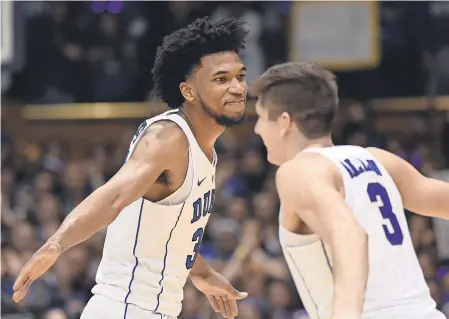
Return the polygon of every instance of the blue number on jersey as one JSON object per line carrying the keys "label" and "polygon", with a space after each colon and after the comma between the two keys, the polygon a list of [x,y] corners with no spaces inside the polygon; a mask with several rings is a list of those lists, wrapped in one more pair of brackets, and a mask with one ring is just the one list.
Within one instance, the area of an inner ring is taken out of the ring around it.
{"label": "blue number on jersey", "polygon": [[[204,193],[203,197],[198,198],[193,204],[193,216],[191,222],[192,224],[195,223],[203,217],[206,217],[212,210],[214,204],[215,198],[215,189],[211,190],[213,191],[208,191]],[[202,243],[204,228],[198,228],[193,235],[192,241],[196,243],[193,249],[194,255],[188,255],[185,264],[187,269],[191,269],[195,262],[197,255],[198,254]]]}
{"label": "blue number on jersey", "polygon": [[392,233],[384,223],[383,227],[384,231],[387,238],[389,242],[393,245],[402,245],[403,241],[403,234],[397,218],[392,209],[391,202],[385,187],[378,183],[370,183],[367,188],[367,192],[372,203],[378,203],[378,196],[380,199],[380,204],[382,205],[379,209],[381,214],[383,218],[389,220],[393,229]]}
{"label": "blue number on jersey", "polygon": [[196,242],[196,243],[193,250],[194,254],[195,255],[188,255],[186,261],[186,268],[190,270],[193,266],[195,262],[197,255],[199,252],[201,246],[204,230],[203,228],[198,228],[193,235],[192,240],[192,241]]}

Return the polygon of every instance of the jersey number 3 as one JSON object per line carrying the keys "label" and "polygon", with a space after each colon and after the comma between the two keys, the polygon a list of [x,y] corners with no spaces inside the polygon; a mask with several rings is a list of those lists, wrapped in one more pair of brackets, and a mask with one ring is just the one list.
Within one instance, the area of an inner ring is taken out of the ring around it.
{"label": "jersey number 3", "polygon": [[201,245],[204,232],[204,228],[198,228],[194,234],[193,235],[192,239],[195,243],[194,250],[193,248],[194,255],[188,255],[186,261],[186,268],[190,270],[193,266],[195,262],[197,255],[199,252]]}
{"label": "jersey number 3", "polygon": [[380,212],[384,220],[388,220],[391,225],[391,231],[386,224],[382,226],[386,236],[387,240],[393,245],[402,245],[403,241],[403,234],[397,218],[393,211],[390,199],[386,190],[385,187],[378,183],[370,183],[367,188],[367,192],[372,203],[378,203]]}

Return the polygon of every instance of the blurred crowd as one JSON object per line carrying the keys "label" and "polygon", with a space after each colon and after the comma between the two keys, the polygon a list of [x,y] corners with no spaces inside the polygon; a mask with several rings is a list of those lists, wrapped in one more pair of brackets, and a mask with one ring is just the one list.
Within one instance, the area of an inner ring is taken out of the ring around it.
{"label": "blurred crowd", "polygon": [[[21,39],[24,44],[20,55],[24,57],[22,66],[10,74],[8,68],[3,68],[2,82],[10,84],[5,96],[33,104],[51,103],[141,101],[151,99],[153,86],[150,72],[156,48],[166,34],[191,22],[198,17],[207,15],[213,20],[228,16],[244,17],[250,28],[246,49],[240,54],[247,68],[247,79],[250,84],[266,67],[288,60],[291,48],[290,36],[294,36],[289,23],[293,6],[292,1],[270,1],[210,2],[188,1],[142,2],[117,0],[107,1],[48,2],[44,1],[16,2],[19,14],[17,18],[24,26],[14,34],[16,40]],[[383,96],[411,96],[449,94],[449,33],[444,31],[449,30],[449,2],[380,2],[380,36],[381,60],[379,66],[373,69],[337,72],[341,86],[340,93],[341,97],[362,99]],[[10,75],[10,81],[5,80]]]}
{"label": "blurred crowd", "polygon": [[[66,215],[93,190],[105,183],[122,164],[132,132],[113,143],[93,145],[88,157],[78,160],[71,159],[63,144],[56,140],[29,148],[17,148],[8,135],[2,134],[2,172],[1,176],[2,210],[1,220],[2,234],[2,315],[20,313],[21,317],[8,318],[77,318],[89,297],[97,267],[101,257],[104,232],[100,232],[87,242],[67,251],[47,275],[33,285],[25,302],[20,305],[13,304],[11,298],[13,281],[23,264],[32,254],[56,229]],[[217,148],[219,159],[216,178],[217,195],[214,212],[211,217],[201,250],[202,255],[218,270],[224,273],[237,287],[249,293],[249,297],[240,304],[240,319],[303,319],[307,317],[287,269],[278,240],[278,213],[279,205],[274,183],[275,168],[268,164],[265,158],[265,150],[258,137],[252,135],[242,144],[231,134],[225,134],[220,138]],[[440,177],[449,181],[448,171],[444,169],[444,161],[430,153],[417,132],[406,138],[416,143],[406,144],[400,138],[379,135],[367,126],[365,108],[359,103],[354,102],[343,109],[341,116],[336,123],[334,139],[337,143],[381,146],[407,159],[424,174],[431,175],[440,172]],[[439,307],[449,315],[449,279],[448,224],[407,212],[412,238],[431,292]],[[181,319],[197,319],[216,318],[207,302],[189,282],[185,289],[185,297]]]}
{"label": "blurred crowd", "polygon": [[53,103],[121,101],[141,101],[151,98],[152,81],[150,72],[156,49],[165,35],[191,22],[196,18],[207,15],[213,20],[232,15],[241,16],[251,25],[251,32],[247,40],[247,46],[241,56],[248,69],[248,79],[251,80],[262,73],[265,67],[286,60],[286,35],[287,20],[282,3],[256,2],[227,3],[178,1],[158,2],[104,1],[86,2],[30,2],[22,5],[25,24],[26,61],[23,70],[14,77],[10,94],[32,103]]}

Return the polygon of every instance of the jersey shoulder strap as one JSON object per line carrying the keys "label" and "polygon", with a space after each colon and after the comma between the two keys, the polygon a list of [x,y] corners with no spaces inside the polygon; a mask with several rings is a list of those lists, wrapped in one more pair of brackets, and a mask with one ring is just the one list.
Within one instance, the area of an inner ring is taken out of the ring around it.
{"label": "jersey shoulder strap", "polygon": [[179,115],[179,109],[174,109],[165,112],[153,117],[146,120],[139,125],[135,134],[130,143],[129,149],[125,158],[125,162],[128,160],[135,148],[142,135],[143,132],[155,122],[167,120],[176,123],[182,130],[188,139],[190,151],[195,153],[199,150],[201,151],[197,142],[189,126],[185,120]]}

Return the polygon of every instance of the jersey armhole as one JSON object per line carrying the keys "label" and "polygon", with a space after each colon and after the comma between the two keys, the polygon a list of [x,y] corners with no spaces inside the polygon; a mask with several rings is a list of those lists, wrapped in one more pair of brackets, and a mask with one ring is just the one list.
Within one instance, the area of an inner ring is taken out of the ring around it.
{"label": "jersey armhole", "polygon": [[[195,173],[195,168],[194,161],[195,161],[189,136],[185,130],[184,131],[183,125],[174,119],[167,116],[169,112],[174,115],[177,114],[177,110],[172,110],[164,113],[160,115],[147,120],[141,124],[141,126],[146,123],[145,129],[137,129],[138,135],[133,136],[135,140],[131,142],[130,147],[126,156],[125,163],[131,156],[136,146],[140,140],[146,130],[152,125],[158,122],[163,121],[168,121],[176,124],[183,133],[187,140],[188,144],[188,159],[186,172],[183,183],[182,182],[181,186],[168,196],[156,202],[145,200],[154,204],[165,206],[170,205],[177,205],[181,203],[189,197],[193,189],[193,184]],[[188,183],[189,176],[192,176],[191,183],[187,196],[184,196],[183,200],[179,203],[178,199],[174,204],[171,199],[181,192],[183,188],[187,187],[185,183]]]}

